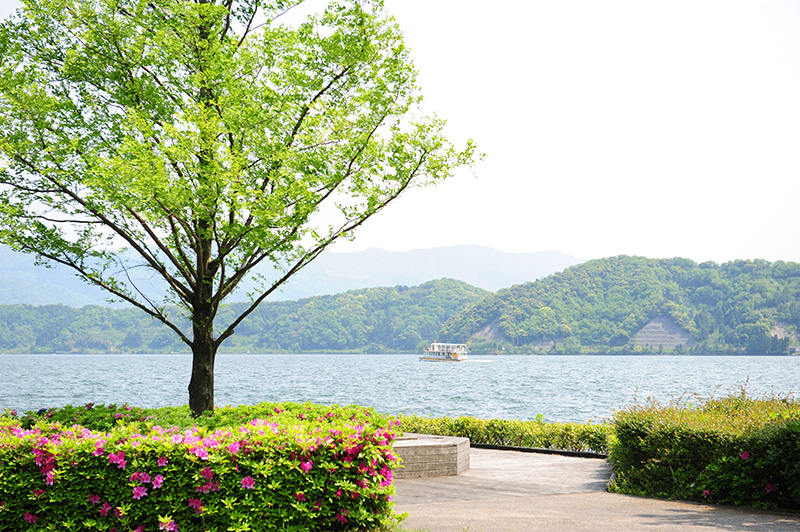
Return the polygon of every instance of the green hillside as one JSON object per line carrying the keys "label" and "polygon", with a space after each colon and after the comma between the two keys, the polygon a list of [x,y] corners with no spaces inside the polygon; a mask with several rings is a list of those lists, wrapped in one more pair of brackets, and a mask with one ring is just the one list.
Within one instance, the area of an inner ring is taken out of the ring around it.
{"label": "green hillside", "polygon": [[[222,345],[222,352],[287,353],[318,352],[416,352],[433,340],[470,343],[472,353],[618,353],[787,354],[790,344],[800,344],[800,264],[756,260],[698,264],[686,259],[652,259],[622,256],[583,263],[535,282],[522,284],[492,293],[452,279],[443,279],[412,287],[402,286],[364,289],[292,301],[265,302],[237,328],[236,334]],[[0,353],[101,352],[188,352],[171,331],[134,309],[88,306],[78,309],[58,305],[40,306],[0,305]],[[242,304],[234,303],[220,311],[221,324],[238,313]]]}
{"label": "green hillside", "polygon": [[[292,301],[265,302],[236,329],[236,334],[222,345],[221,352],[249,352],[259,353],[282,352],[418,352],[425,345],[435,340],[444,322],[457,312],[484,297],[488,292],[457,280],[441,279],[413,287],[372,288]],[[65,353],[126,352],[149,353],[189,352],[171,331],[136,309],[89,306],[78,309],[60,305],[35,306],[21,305],[0,305],[0,353]],[[220,311],[221,324],[238,314],[243,303],[235,303]]]}
{"label": "green hillside", "polygon": [[719,265],[711,262],[698,264],[686,259],[650,259],[639,257],[619,256],[580,264],[538,281],[514,286],[492,294],[449,319],[440,336],[444,341],[470,342],[473,352],[637,353],[661,352],[786,354],[800,323],[800,264],[795,263],[740,260]]}

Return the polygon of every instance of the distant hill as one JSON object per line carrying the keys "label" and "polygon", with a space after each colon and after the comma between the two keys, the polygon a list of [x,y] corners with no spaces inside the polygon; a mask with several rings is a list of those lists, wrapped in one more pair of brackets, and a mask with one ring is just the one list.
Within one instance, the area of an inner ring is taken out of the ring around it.
{"label": "distant hill", "polygon": [[[420,352],[423,346],[435,340],[444,322],[461,309],[485,297],[489,292],[452,279],[441,279],[412,287],[403,286],[371,288],[292,301],[265,302],[236,328],[236,334],[224,342],[220,352],[286,353],[333,352]],[[25,305],[0,305],[0,353],[164,353],[189,351],[173,332],[137,309],[88,306],[77,309],[62,305],[31,306]],[[228,323],[244,304],[238,303],[223,307],[220,312],[220,324]],[[190,329],[187,321],[182,328]]]}
{"label": "distant hill", "polygon": [[633,353],[673,352],[706,354],[719,353],[786,354],[800,327],[800,263],[739,260],[720,265],[710,262],[699,264],[687,259],[655,259],[621,256],[582,263],[538,281],[514,286],[492,294],[448,319],[440,336],[443,341],[470,342],[473,352]]}
{"label": "distant hill", "polygon": [[[515,284],[536,280],[583,261],[556,251],[547,251],[532,253],[507,253],[480,246],[454,246],[403,252],[393,252],[375,249],[349,253],[325,252],[288,282],[271,300],[293,300],[325,294],[336,294],[350,290],[386,286],[415,286],[435,279],[448,278],[460,280],[474,286],[492,291]],[[39,305],[62,304],[73,307],[79,307],[90,304],[107,305],[106,296],[102,291],[81,281],[67,268],[60,266],[49,268],[34,265],[33,256],[14,252],[8,247],[0,246],[0,281],[4,288],[0,293],[0,304],[16,304]],[[252,284],[243,284],[230,301],[243,301]],[[262,271],[268,278],[270,271]]]}

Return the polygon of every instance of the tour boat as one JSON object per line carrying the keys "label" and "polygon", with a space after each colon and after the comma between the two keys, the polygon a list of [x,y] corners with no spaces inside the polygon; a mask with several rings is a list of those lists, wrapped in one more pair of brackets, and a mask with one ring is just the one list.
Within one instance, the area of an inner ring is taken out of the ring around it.
{"label": "tour boat", "polygon": [[466,344],[460,344],[442,343],[434,342],[429,347],[424,349],[424,354],[418,358],[423,361],[463,361],[467,359],[468,350]]}

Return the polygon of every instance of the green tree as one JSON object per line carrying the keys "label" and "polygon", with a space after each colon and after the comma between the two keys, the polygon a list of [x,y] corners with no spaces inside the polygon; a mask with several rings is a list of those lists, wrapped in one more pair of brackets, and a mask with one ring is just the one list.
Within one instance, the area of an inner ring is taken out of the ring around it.
{"label": "green tree", "polygon": [[[194,353],[188,400],[195,415],[214,407],[214,362],[218,347],[256,306],[336,239],[345,237],[411,186],[434,184],[475,157],[471,142],[459,152],[442,135],[443,122],[435,118],[407,119],[420,102],[414,70],[395,22],[383,12],[382,0],[342,1],[293,24],[290,12],[301,0],[23,0],[24,7],[0,28],[0,243],[69,267],[88,282],[101,287],[167,325]],[[261,263],[272,263],[275,277],[265,278],[246,308],[219,332],[213,328],[218,310],[237,285]],[[179,326],[180,317],[168,314],[168,305],[176,302],[191,322],[190,331]],[[170,289],[167,298],[140,280],[157,277]]]}

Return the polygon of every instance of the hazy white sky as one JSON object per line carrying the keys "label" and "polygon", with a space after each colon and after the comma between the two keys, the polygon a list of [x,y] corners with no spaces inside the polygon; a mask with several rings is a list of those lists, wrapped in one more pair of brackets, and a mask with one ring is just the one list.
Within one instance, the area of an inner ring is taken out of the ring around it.
{"label": "hazy white sky", "polygon": [[[800,1],[629,0],[500,0],[491,3],[474,0],[386,0],[387,9],[400,22],[417,67],[427,109],[448,120],[449,138],[459,143],[472,137],[487,157],[472,173],[465,169],[437,188],[413,190],[360,229],[354,242],[337,245],[338,252],[374,247],[403,250],[460,244],[484,245],[513,253],[554,249],[586,259],[622,254],[724,261],[742,258],[800,261]],[[19,4],[14,0],[0,0],[2,17]]]}

